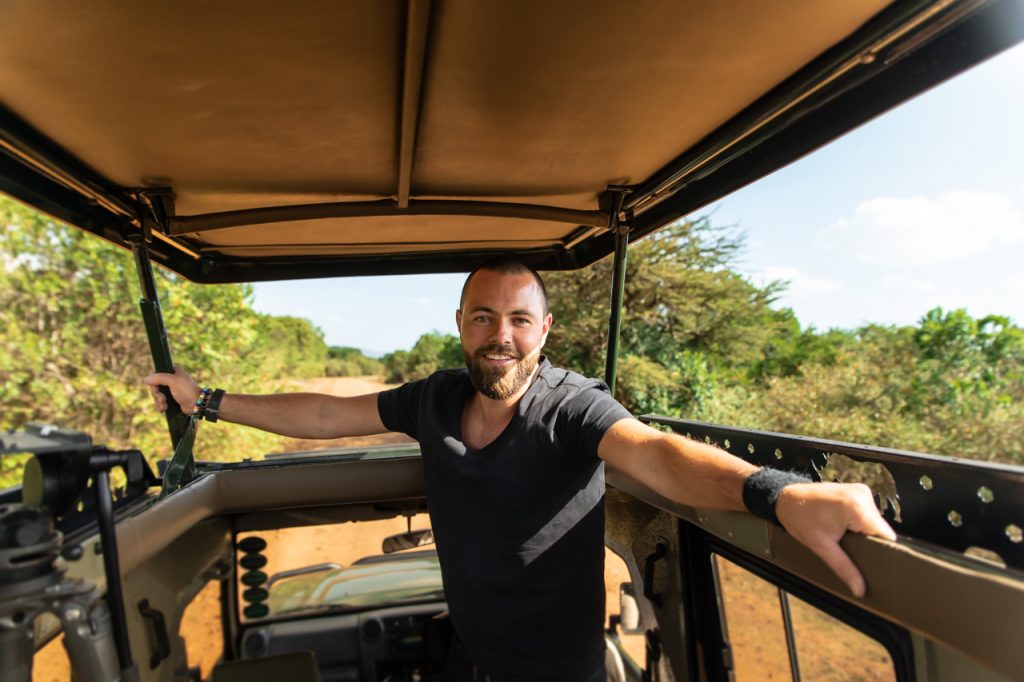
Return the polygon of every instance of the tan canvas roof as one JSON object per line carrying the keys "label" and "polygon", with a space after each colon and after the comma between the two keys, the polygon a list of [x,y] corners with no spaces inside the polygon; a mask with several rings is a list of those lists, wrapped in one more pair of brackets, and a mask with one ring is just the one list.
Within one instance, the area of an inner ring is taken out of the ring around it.
{"label": "tan canvas roof", "polygon": [[[885,0],[793,0],[782,5],[754,0],[642,0],[638,2],[457,0],[310,2],[124,3],[117,0],[15,0],[0,7],[0,98],[11,114],[92,171],[113,191],[164,187],[176,217],[157,235],[199,258],[260,258],[479,250],[569,249],[605,230],[608,215],[598,198],[609,185],[643,183],[810,63],[858,31],[888,4]],[[313,213],[261,215],[250,209],[320,205]]]}

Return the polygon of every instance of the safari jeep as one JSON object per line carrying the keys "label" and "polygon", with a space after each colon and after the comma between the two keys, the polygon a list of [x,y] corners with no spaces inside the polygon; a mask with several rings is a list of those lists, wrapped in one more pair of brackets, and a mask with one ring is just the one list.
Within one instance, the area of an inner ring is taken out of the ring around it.
{"label": "safari jeep", "polygon": [[[465,272],[489,257],[511,253],[541,270],[576,270],[607,257],[614,258],[606,381],[613,384],[628,245],[797,159],[896,105],[1023,40],[1024,4],[1014,0],[525,2],[399,0],[275,3],[5,2],[0,18],[0,190],[33,208],[136,254],[142,311],[156,370],[174,371],[152,264],[206,284],[368,275]],[[0,436],[4,453],[33,452],[21,488],[5,492],[0,507],[0,680],[30,680],[33,652],[62,632],[76,680],[192,680],[180,624],[186,607],[206,586],[219,586],[223,652],[212,680],[428,680],[440,669],[430,623],[446,606],[428,535],[410,527],[390,540],[388,550],[345,565],[296,566],[273,576],[264,571],[267,531],[406,518],[426,511],[419,453],[415,447],[319,452],[215,464],[194,461],[195,424],[177,408],[166,418],[175,453],[154,472],[139,450],[113,451],[83,434],[36,424]],[[1019,629],[1024,612],[1024,472],[1019,468],[687,421],[676,416],[644,416],[646,421],[722,447],[753,462],[824,476],[838,456],[887,470],[892,485],[878,494],[899,541],[850,536],[843,543],[871,585],[865,598],[854,598],[824,565],[780,528],[749,515],[682,507],[609,470],[606,497],[606,544],[628,567],[620,614],[608,623],[609,677],[618,680],[800,679],[815,652],[800,647],[800,628],[820,628],[854,660],[836,678],[950,681],[1024,679]],[[785,671],[736,667],[763,646],[749,636],[743,599],[757,592],[775,600],[778,641],[788,654]],[[126,482],[116,499],[109,494],[112,469]],[[642,637],[641,653],[625,654],[625,638]],[[964,555],[981,547],[997,562]]]}

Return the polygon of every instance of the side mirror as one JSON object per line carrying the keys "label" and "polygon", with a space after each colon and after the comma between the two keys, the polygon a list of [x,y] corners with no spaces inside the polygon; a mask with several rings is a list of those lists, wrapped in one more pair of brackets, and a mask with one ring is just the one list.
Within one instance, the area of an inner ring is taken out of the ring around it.
{"label": "side mirror", "polygon": [[640,612],[633,584],[631,583],[621,583],[619,592],[620,602],[620,620],[619,625],[622,633],[628,635],[637,634],[641,634],[645,631],[640,622]]}
{"label": "side mirror", "polygon": [[382,550],[384,554],[388,554],[398,551],[433,544],[434,540],[432,530],[428,529],[414,530],[386,537],[383,541],[382,546]]}

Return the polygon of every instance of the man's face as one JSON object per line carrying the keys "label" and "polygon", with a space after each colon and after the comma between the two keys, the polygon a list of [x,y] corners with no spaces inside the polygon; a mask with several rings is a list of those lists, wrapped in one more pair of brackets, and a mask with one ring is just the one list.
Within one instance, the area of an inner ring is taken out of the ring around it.
{"label": "man's face", "polygon": [[552,319],[551,315],[545,313],[541,291],[531,273],[507,274],[481,270],[474,275],[467,288],[462,310],[456,312],[456,319],[460,332],[464,356],[473,386],[489,399],[502,400],[512,397],[525,385],[537,367],[540,351],[545,341]]}

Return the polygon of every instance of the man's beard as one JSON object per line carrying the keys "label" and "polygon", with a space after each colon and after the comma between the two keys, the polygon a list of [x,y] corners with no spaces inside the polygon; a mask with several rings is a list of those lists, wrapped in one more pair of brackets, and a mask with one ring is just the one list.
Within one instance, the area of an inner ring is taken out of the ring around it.
{"label": "man's beard", "polygon": [[[471,382],[475,389],[485,396],[494,400],[505,400],[516,394],[531,377],[538,364],[540,352],[539,348],[524,357],[519,356],[511,347],[490,346],[479,350],[472,356],[463,348],[463,353]],[[516,361],[512,368],[485,366],[484,354],[500,354],[512,356]]]}

